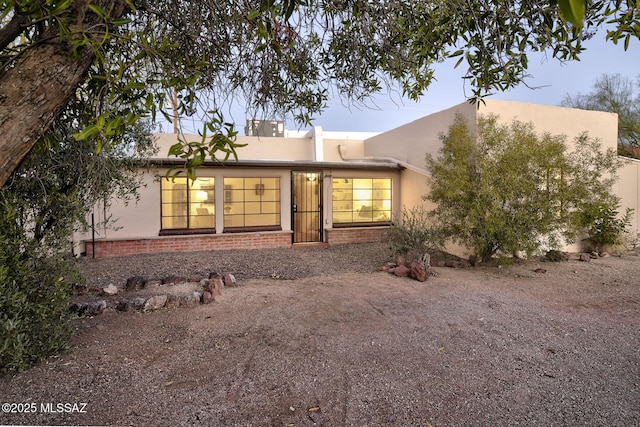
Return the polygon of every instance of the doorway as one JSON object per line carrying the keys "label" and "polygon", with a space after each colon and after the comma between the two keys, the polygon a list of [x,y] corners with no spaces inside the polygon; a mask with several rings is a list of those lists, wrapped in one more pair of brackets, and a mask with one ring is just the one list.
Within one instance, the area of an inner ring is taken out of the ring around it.
{"label": "doorway", "polygon": [[322,242],[323,238],[322,215],[322,173],[315,171],[292,171],[292,226],[293,230],[292,243],[307,243]]}

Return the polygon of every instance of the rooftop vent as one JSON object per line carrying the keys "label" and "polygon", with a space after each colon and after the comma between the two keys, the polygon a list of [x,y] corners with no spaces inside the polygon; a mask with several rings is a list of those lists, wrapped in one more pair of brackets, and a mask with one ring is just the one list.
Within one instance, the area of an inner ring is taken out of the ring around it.
{"label": "rooftop vent", "polygon": [[272,120],[264,120],[248,119],[246,123],[245,132],[245,136],[279,137],[284,137],[284,121]]}

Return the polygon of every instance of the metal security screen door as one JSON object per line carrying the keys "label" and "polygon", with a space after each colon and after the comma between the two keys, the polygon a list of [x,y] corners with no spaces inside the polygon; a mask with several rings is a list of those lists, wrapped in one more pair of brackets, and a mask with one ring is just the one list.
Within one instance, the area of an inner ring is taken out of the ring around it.
{"label": "metal security screen door", "polygon": [[293,243],[302,243],[321,242],[323,237],[322,228],[322,172],[302,172],[294,171],[292,174],[292,211]]}

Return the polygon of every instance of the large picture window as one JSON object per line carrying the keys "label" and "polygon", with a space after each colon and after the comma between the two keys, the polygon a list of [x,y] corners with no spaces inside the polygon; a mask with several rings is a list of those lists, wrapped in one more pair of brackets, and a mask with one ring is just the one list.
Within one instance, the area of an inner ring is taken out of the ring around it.
{"label": "large picture window", "polygon": [[215,228],[215,201],[214,178],[198,178],[192,181],[185,178],[176,178],[171,180],[161,179],[161,207],[162,227],[163,231],[175,232],[181,230],[202,230],[207,229],[211,231]]}
{"label": "large picture window", "polygon": [[385,223],[391,221],[391,178],[333,178],[332,182],[333,220],[334,225]]}
{"label": "large picture window", "polygon": [[280,177],[238,177],[236,178],[224,178],[224,225],[226,231],[242,230],[254,228],[271,229],[280,229]]}

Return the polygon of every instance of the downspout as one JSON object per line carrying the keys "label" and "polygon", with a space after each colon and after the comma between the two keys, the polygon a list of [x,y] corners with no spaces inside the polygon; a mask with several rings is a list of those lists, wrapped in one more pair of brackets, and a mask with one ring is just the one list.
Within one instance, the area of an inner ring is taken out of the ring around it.
{"label": "downspout", "polygon": [[407,169],[417,173],[429,177],[433,175],[427,170],[408,163],[404,161],[391,157],[376,157],[368,156],[370,157],[352,158],[347,158],[347,145],[339,145],[338,149],[340,156],[343,161],[387,161],[395,163]]}

